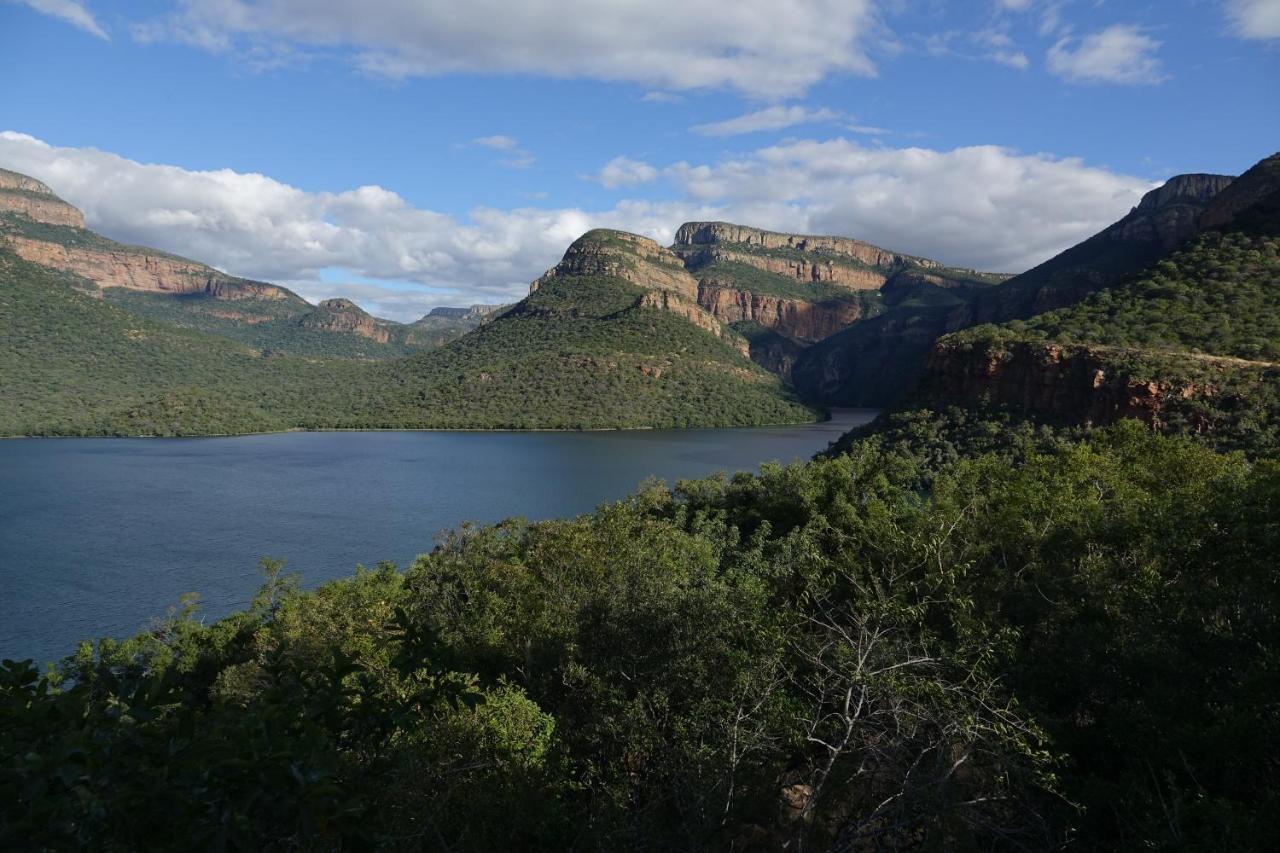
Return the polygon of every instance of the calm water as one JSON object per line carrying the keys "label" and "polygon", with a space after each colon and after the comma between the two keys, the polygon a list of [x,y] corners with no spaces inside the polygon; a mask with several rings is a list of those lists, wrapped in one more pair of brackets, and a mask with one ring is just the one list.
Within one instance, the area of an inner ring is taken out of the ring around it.
{"label": "calm water", "polygon": [[839,411],[831,422],[800,427],[718,430],[578,433],[452,433],[448,432],[300,433],[206,439],[24,439],[0,441],[0,657],[52,660],[72,651],[79,639],[133,634],[189,592],[200,593],[203,613],[210,619],[246,605],[260,582],[256,564],[261,556],[283,558],[308,587],[385,559],[403,566],[432,547],[435,533],[467,521],[491,522],[515,515],[541,519],[578,514],[625,495],[649,475],[673,481],[721,471],[755,470],[764,461],[807,458],[875,412]]}

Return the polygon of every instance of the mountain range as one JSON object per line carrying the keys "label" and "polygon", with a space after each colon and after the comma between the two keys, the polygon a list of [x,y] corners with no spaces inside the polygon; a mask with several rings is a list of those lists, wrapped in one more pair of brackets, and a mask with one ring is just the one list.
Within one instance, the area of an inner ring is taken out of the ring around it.
{"label": "mountain range", "polygon": [[[588,231],[514,306],[437,309],[412,325],[381,320],[344,298],[311,305],[285,287],[231,276],[189,259],[109,240],[87,229],[82,214],[37,180],[0,169],[0,280],[7,340],[0,357],[15,383],[0,420],[4,432],[171,434],[321,427],[585,428],[736,425],[811,421],[827,405],[997,405],[1090,424],[1136,415],[1155,425],[1223,433],[1270,416],[1270,389],[1280,332],[1256,320],[1273,312],[1278,157],[1270,157],[1241,176],[1180,175],[1148,193],[1128,215],[1092,237],[1018,276],[964,269],[845,237],[785,234],[724,222],[686,222],[667,248],[643,236],[608,230]],[[1177,314],[1209,321],[1168,325]]]}

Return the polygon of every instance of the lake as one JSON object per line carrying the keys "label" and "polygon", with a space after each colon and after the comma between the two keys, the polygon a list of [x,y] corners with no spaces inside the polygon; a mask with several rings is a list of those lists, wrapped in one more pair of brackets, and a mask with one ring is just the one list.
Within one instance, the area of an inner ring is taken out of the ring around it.
{"label": "lake", "polygon": [[0,442],[0,658],[34,658],[42,664],[72,652],[80,639],[130,635],[147,626],[188,592],[199,592],[203,617],[211,620],[247,605],[261,579],[256,565],[262,556],[284,559],[309,587],[386,559],[402,567],[433,547],[436,533],[466,521],[493,522],[515,515],[537,520],[580,514],[630,493],[644,479],[653,475],[667,481],[755,469],[764,461],[806,459],[848,430],[873,418],[874,410],[842,410],[826,423],[791,427],[669,431],[553,432],[319,432],[188,439],[13,439]]}

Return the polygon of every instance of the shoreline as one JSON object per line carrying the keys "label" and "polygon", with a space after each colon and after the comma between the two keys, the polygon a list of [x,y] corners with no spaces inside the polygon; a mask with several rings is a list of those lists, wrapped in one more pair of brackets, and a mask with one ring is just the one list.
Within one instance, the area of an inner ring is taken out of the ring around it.
{"label": "shoreline", "polygon": [[371,428],[351,427],[297,428],[229,433],[209,433],[178,435],[129,435],[107,434],[63,435],[14,434],[0,436],[0,440],[37,439],[121,439],[125,440],[227,438],[305,433],[354,433],[361,432],[380,433],[397,432],[418,433],[450,432],[463,433],[586,433],[671,431],[680,432],[737,429],[770,429],[793,427],[815,426],[833,421],[835,412],[853,412],[880,413],[881,409],[858,407],[837,407],[827,410],[826,417],[811,421],[689,427],[663,426],[569,428],[536,427],[532,428],[497,427],[492,428],[442,427],[415,428],[411,427]]}

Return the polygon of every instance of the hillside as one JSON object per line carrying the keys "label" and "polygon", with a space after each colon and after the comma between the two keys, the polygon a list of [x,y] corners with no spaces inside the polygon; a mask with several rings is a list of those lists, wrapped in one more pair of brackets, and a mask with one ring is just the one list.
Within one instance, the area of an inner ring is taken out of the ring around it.
{"label": "hillside", "polygon": [[984,323],[999,323],[1025,318],[1073,304],[1124,280],[1165,256],[1199,232],[1202,220],[1212,216],[1214,199],[1234,184],[1232,177],[1198,174],[1177,176],[1147,194],[1129,214],[1097,234],[1032,269],[989,288],[954,291],[957,300],[904,302],[863,323],[854,325],[808,350],[794,369],[794,381],[803,394],[836,405],[887,405],[902,397],[923,374],[934,343],[942,335]]}
{"label": "hillside", "polygon": [[850,238],[779,233],[723,222],[689,222],[679,228],[671,250],[697,280],[697,301],[701,307],[748,338],[752,359],[787,379],[793,366],[808,347],[895,306],[953,304],[963,301],[970,292],[1000,282],[1005,276],[955,269],[929,259],[893,252]]}
{"label": "hillside", "polygon": [[982,325],[942,338],[932,350],[924,376],[908,403],[936,406],[995,406],[1073,424],[1106,424],[1123,417],[1135,417],[1156,428],[1204,434],[1220,445],[1245,448],[1255,452],[1280,446],[1280,155],[1264,160],[1231,185],[1236,192],[1223,198],[1231,213],[1218,216],[1215,204],[1207,209],[1214,226],[1145,270],[1072,306],[1001,325]]}
{"label": "hillside", "polygon": [[78,277],[82,287],[138,316],[234,340],[267,352],[315,357],[394,358],[459,337],[480,323],[480,316],[468,313],[418,326],[371,318],[352,303],[312,306],[287,288],[228,275],[195,261],[146,247],[121,244],[85,228],[83,214],[38,180],[0,168],[0,242],[24,260]]}
{"label": "hillside", "polygon": [[[518,427],[700,426],[811,421],[817,414],[798,403],[780,381],[745,357],[746,342],[696,305],[696,283],[672,254],[646,238],[614,231],[593,231],[574,242],[558,265],[534,283],[529,296],[467,336],[437,351],[425,352],[386,368],[422,384],[427,394],[449,401],[449,426],[479,423]],[[438,422],[436,413],[422,415]]]}
{"label": "hillside", "polygon": [[[95,434],[162,435],[228,433],[305,428],[580,428],[726,426],[813,420],[818,414],[798,403],[777,379],[750,362],[741,351],[746,343],[671,291],[648,288],[616,276],[552,272],[525,301],[449,346],[402,359],[370,362],[275,355],[226,339],[135,316],[86,290],[79,278],[28,262],[0,247],[0,373],[6,377],[4,402],[0,405],[0,434]],[[627,254],[604,252],[617,264],[633,263],[628,273],[644,282],[644,267]],[[351,306],[335,303],[321,321],[346,322]],[[592,249],[592,239],[574,244]]]}

